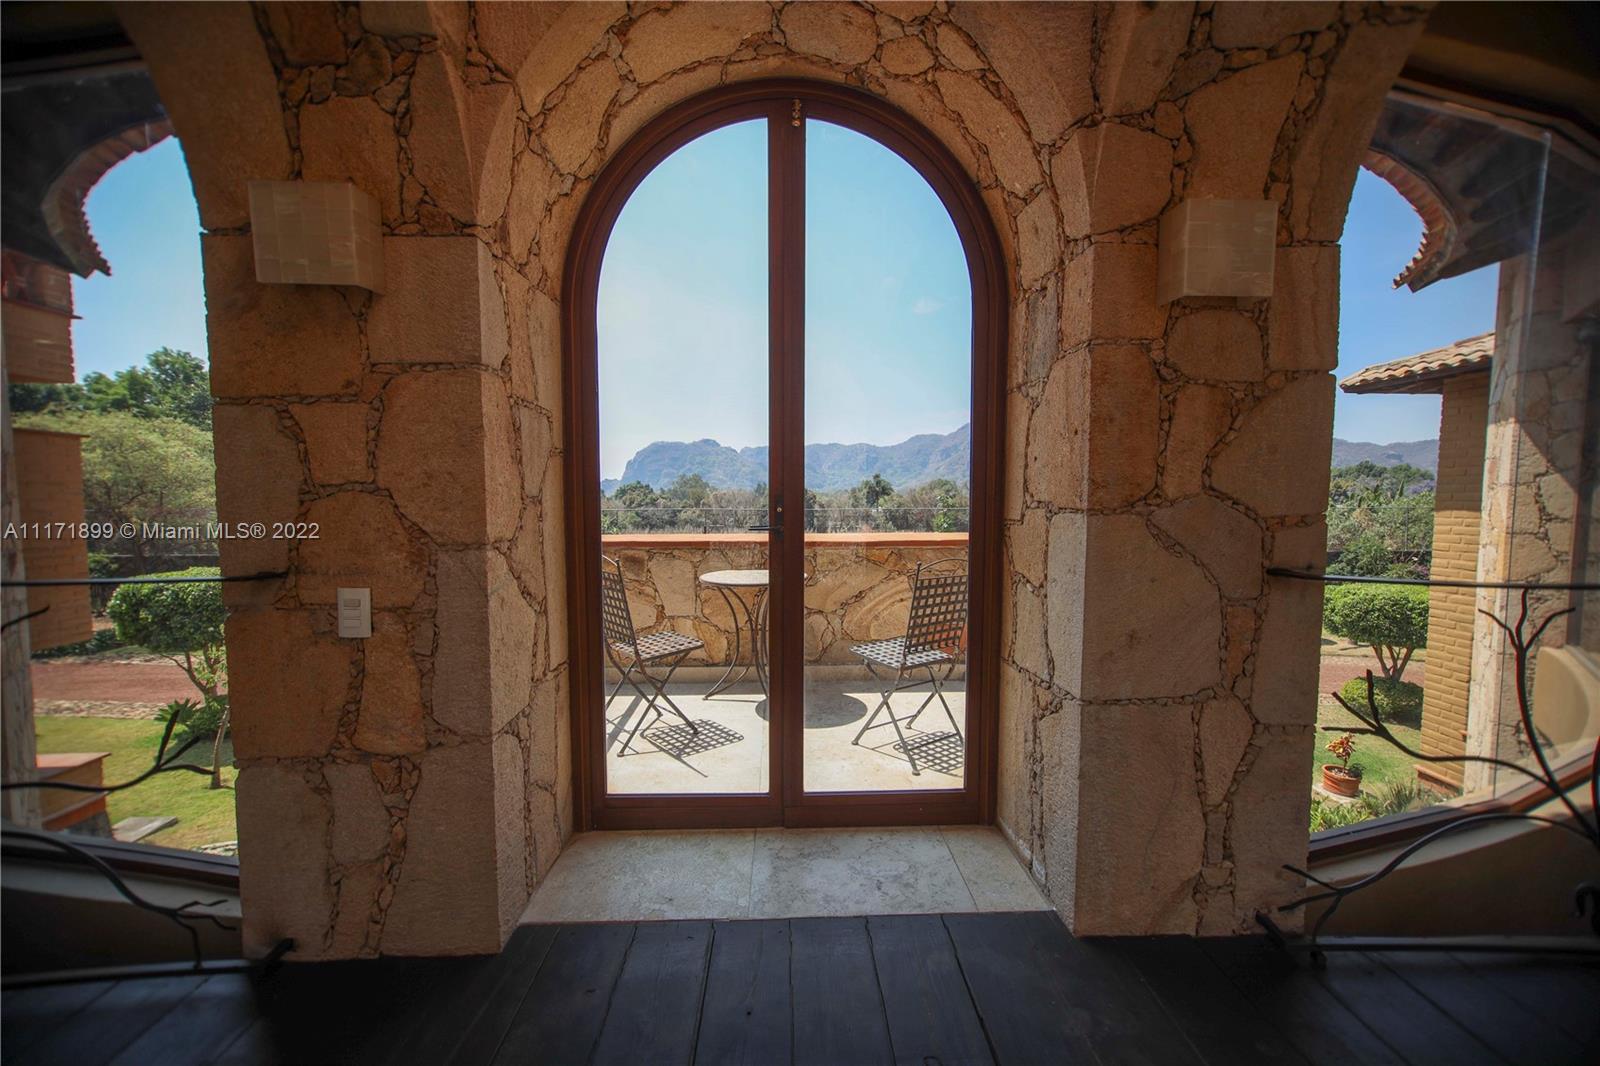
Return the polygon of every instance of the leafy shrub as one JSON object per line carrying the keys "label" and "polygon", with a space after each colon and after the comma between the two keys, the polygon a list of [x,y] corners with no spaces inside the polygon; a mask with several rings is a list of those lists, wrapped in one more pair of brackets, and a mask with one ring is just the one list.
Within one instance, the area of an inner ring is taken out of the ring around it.
{"label": "leafy shrub", "polygon": [[1378,659],[1382,676],[1399,682],[1414,651],[1426,644],[1428,616],[1428,595],[1426,587],[1358,584],[1328,586],[1325,593],[1323,624],[1328,631],[1357,643],[1371,646]]}
{"label": "leafy shrub", "polygon": [[1363,821],[1395,814],[1420,810],[1433,804],[1438,799],[1434,792],[1414,780],[1407,780],[1377,786],[1365,792],[1354,802],[1343,804],[1334,803],[1319,796],[1312,797],[1309,815],[1309,830],[1313,833],[1355,824]]}
{"label": "leafy shrub", "polygon": [[[172,584],[124,584],[113,595],[108,610],[120,636],[171,659],[182,668],[200,693],[203,702],[194,719],[194,727],[179,726],[187,733],[215,712],[216,720],[209,728],[213,735],[212,788],[221,788],[220,760],[222,743],[227,727],[227,700],[219,694],[225,680],[226,662],[223,628],[226,617],[219,582],[184,582]],[[154,577],[218,576],[217,568],[195,567]]]}
{"label": "leafy shrub", "polygon": [[178,724],[174,731],[174,739],[181,743],[193,738],[204,739],[213,738],[224,723],[228,709],[228,698],[225,693],[202,701],[183,699],[171,701],[157,712],[157,719],[164,723],[177,716]]}
{"label": "leafy shrub", "polygon": [[[1385,723],[1402,725],[1417,728],[1421,723],[1424,689],[1414,683],[1374,677],[1373,682],[1373,698],[1380,716]],[[1365,713],[1367,709],[1366,678],[1356,678],[1346,683],[1340,690],[1340,696],[1353,707]]]}
{"label": "leafy shrub", "polygon": [[[141,645],[157,653],[172,656],[186,655],[222,642],[226,611],[222,603],[221,585],[212,581],[172,584],[124,584],[117,589],[110,602],[108,612],[115,625],[118,636],[126,642]],[[187,570],[150,575],[155,578],[217,576],[220,571],[214,567],[194,567]]]}

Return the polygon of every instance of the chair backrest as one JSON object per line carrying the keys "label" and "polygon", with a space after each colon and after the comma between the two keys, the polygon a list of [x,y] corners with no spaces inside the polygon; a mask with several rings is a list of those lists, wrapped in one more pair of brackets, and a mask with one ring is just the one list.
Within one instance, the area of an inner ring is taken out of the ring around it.
{"label": "chair backrest", "polygon": [[919,564],[912,578],[913,590],[905,647],[906,655],[928,650],[938,650],[958,656],[965,645],[968,604],[967,575],[964,568],[957,572],[929,573],[933,568],[963,563],[957,559]]}
{"label": "chair backrest", "polygon": [[602,556],[601,577],[601,614],[603,638],[607,644],[622,644],[631,649],[636,649],[636,637],[621,571],[620,562],[609,557]]}

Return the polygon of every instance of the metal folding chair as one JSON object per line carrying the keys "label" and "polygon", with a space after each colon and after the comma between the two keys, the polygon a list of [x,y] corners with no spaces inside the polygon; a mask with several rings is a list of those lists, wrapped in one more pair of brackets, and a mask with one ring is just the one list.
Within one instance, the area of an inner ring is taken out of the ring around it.
{"label": "metal folding chair", "polygon": [[[635,630],[625,590],[620,562],[602,556],[601,607],[603,640],[608,658],[621,675],[605,701],[608,707],[626,681],[645,702],[618,755],[625,755],[651,711],[657,721],[664,716],[657,703],[663,703],[698,736],[699,729],[670,698],[665,690],[674,672],[689,654],[704,647],[702,640],[670,631],[639,636]],[[666,673],[658,678],[648,668],[665,663]],[[636,672],[649,688],[647,693],[634,678]]]}
{"label": "metal folding chair", "polygon": [[[851,652],[861,658],[874,678],[884,684],[876,668],[895,671],[876,706],[852,741],[856,745],[885,710],[915,775],[921,775],[913,749],[942,738],[935,735],[915,745],[908,743],[901,724],[912,724],[936,697],[941,702],[958,740],[965,742],[942,687],[962,657],[966,631],[968,602],[967,576],[962,559],[951,559],[918,565],[912,577],[912,600],[905,636],[852,645]],[[920,675],[925,670],[933,688],[914,714],[897,719],[889,703],[897,691],[924,683]],[[961,572],[930,575],[927,571],[945,565],[962,565]],[[944,668],[943,679],[935,670]]]}

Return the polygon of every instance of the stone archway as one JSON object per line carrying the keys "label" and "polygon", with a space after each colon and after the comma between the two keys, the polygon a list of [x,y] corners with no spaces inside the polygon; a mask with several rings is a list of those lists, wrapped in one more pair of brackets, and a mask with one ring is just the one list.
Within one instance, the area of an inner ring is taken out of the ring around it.
{"label": "stone archway", "polygon": [[[1338,232],[1371,120],[1421,25],[1422,9],[1321,4],[1001,5],[876,4],[366,4],[119,8],[183,139],[202,214],[215,390],[221,519],[312,516],[330,533],[318,545],[230,544],[223,558],[231,572],[288,566],[282,586],[230,591],[239,747],[242,887],[251,949],[292,935],[302,956],[488,951],[498,947],[571,828],[558,285],[577,203],[607,156],[654,113],[713,84],[782,75],[853,82],[908,112],[954,151],[981,190],[1010,258],[1012,300],[999,819],[1073,928],[1085,932],[1232,932],[1293,889],[1279,865],[1303,860],[1317,609],[1314,591],[1268,586],[1266,565],[1319,563],[1331,408]],[[245,180],[353,180],[385,204],[386,295],[257,286],[250,271]],[[1154,303],[1155,218],[1178,198],[1267,197],[1281,202],[1277,291],[1268,304]],[[374,587],[375,637],[358,648],[334,639],[328,595],[338,583]]]}

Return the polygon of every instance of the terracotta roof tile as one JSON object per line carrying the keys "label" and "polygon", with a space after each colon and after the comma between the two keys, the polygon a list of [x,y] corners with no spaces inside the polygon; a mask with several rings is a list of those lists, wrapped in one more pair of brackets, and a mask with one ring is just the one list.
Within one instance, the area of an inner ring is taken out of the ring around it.
{"label": "terracotta roof tile", "polygon": [[1415,354],[1396,360],[1370,366],[1342,380],[1340,386],[1343,392],[1357,394],[1386,393],[1439,393],[1443,380],[1460,374],[1488,369],[1493,356],[1494,333],[1488,332],[1436,349]]}

